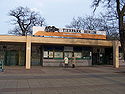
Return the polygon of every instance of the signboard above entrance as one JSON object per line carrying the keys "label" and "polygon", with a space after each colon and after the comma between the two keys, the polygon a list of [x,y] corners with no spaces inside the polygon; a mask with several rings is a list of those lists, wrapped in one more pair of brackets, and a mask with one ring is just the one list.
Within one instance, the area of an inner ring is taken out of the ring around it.
{"label": "signboard above entrance", "polygon": [[40,27],[35,27],[34,25],[33,30],[33,35],[39,36],[50,37],[65,38],[81,38],[96,39],[106,39],[106,31],[99,31],[85,30],[74,29],[66,28],[57,28],[54,26]]}

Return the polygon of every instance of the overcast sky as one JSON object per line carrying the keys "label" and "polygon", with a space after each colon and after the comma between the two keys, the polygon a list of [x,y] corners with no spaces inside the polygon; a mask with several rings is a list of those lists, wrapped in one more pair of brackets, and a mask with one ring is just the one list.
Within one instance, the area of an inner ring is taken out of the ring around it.
{"label": "overcast sky", "polygon": [[92,10],[93,11],[91,7],[92,0],[0,0],[1,1],[0,4],[1,4],[0,7],[1,12],[0,15],[0,34],[8,34],[8,30],[12,29],[10,22],[11,17],[8,16],[9,9],[10,10],[17,8],[15,7],[21,6],[26,7],[26,6],[38,12],[40,12],[40,13],[45,19],[47,24],[49,25],[53,25],[59,27],[65,27],[65,25],[69,24],[72,20],[73,17],[83,16],[87,15],[92,14]]}

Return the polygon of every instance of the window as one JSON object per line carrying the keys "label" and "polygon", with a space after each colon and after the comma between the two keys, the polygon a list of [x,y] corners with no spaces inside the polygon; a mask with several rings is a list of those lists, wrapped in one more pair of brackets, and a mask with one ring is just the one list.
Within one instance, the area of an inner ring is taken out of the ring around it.
{"label": "window", "polygon": [[49,58],[53,58],[53,51],[49,51]]}
{"label": "window", "polygon": [[55,52],[54,54],[54,58],[63,58],[63,52]]}
{"label": "window", "polygon": [[71,58],[72,56],[72,52],[64,52],[64,57],[67,56],[65,57]]}
{"label": "window", "polygon": [[44,58],[48,58],[48,51],[44,51]]}
{"label": "window", "polygon": [[91,59],[91,52],[89,51],[83,51],[83,59]]}
{"label": "window", "polygon": [[82,58],[82,53],[80,52],[74,52],[74,57],[78,58]]}

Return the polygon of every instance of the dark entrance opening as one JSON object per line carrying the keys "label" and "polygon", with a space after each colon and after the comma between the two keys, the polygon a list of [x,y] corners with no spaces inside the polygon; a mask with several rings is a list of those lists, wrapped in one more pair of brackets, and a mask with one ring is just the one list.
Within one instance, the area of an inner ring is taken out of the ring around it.
{"label": "dark entrance opening", "polygon": [[39,44],[32,44],[31,57],[31,65],[34,66],[43,66],[43,45]]}
{"label": "dark entrance opening", "polygon": [[0,56],[4,57],[3,58],[4,64],[6,66],[12,66],[10,65],[14,66],[19,65],[20,66],[24,66],[25,64],[25,43],[1,43],[0,46]]}
{"label": "dark entrance opening", "polygon": [[113,64],[112,61],[112,57],[113,49],[111,48],[93,48],[92,61],[92,65],[112,65]]}
{"label": "dark entrance opening", "polygon": [[113,48],[105,48],[105,61],[107,65],[113,65]]}
{"label": "dark entrance opening", "polygon": [[13,66],[18,65],[19,62],[18,61],[19,56],[18,53],[19,55],[18,51],[14,50],[10,50],[12,51],[6,51],[5,56],[5,65],[9,66],[13,65],[15,65]]}

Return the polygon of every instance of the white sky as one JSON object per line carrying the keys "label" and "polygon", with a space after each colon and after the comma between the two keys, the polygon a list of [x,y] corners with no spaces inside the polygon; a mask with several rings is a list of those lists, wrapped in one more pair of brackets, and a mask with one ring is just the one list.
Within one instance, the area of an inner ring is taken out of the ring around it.
{"label": "white sky", "polygon": [[93,9],[91,8],[91,4],[93,0],[1,0],[0,5],[1,3],[0,8],[1,11],[0,16],[0,34],[8,34],[8,30],[12,29],[12,25],[10,23],[11,17],[8,16],[9,9],[10,10],[17,8],[15,7],[21,6],[26,7],[26,6],[30,8],[31,9],[38,11],[46,20],[47,25],[53,25],[59,27],[65,27],[65,25],[69,24],[72,20],[73,17],[75,17],[87,15],[92,14]]}

